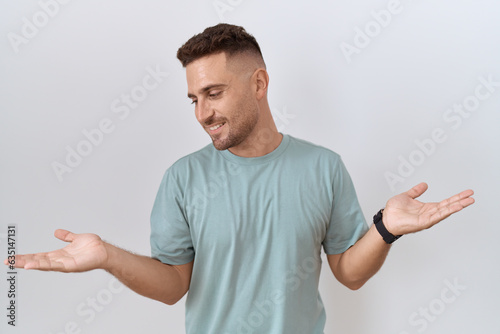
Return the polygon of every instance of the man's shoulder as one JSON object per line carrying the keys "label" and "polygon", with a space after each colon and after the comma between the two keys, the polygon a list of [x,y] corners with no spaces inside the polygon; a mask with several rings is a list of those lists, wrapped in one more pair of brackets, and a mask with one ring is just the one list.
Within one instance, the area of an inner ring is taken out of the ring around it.
{"label": "man's shoulder", "polygon": [[290,139],[291,146],[293,151],[305,157],[314,157],[312,156],[328,158],[335,160],[340,159],[340,155],[331,149],[321,145],[316,144],[306,140],[294,137],[289,135]]}
{"label": "man's shoulder", "polygon": [[212,144],[208,144],[200,149],[184,156],[175,161],[169,168],[170,169],[180,170],[184,170],[195,164],[195,165],[202,164],[206,163],[207,160],[212,159],[216,151]]}

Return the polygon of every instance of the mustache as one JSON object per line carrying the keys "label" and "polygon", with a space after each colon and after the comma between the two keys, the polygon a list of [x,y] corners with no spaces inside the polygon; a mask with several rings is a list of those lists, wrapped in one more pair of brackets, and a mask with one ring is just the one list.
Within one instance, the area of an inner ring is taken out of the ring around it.
{"label": "mustache", "polygon": [[224,117],[212,117],[204,121],[203,125],[206,126],[210,126],[214,124],[221,123],[226,123],[227,121],[228,120]]}

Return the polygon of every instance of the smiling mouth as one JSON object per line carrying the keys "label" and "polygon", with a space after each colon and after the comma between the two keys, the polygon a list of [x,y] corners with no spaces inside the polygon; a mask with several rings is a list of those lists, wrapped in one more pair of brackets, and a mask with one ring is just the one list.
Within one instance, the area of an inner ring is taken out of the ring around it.
{"label": "smiling mouth", "polygon": [[215,134],[219,132],[220,131],[219,129],[226,124],[226,122],[222,122],[224,123],[221,123],[208,127],[208,129],[210,133],[211,134]]}
{"label": "smiling mouth", "polygon": [[215,131],[216,130],[225,124],[226,123],[221,123],[223,124],[220,124],[213,126],[209,128],[211,131]]}

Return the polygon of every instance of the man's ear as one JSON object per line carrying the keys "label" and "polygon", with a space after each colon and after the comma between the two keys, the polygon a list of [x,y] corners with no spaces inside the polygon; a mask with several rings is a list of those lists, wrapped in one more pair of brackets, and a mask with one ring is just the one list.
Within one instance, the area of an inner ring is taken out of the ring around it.
{"label": "man's ear", "polygon": [[267,72],[264,68],[258,68],[254,73],[252,77],[252,79],[255,85],[255,91],[256,97],[259,101],[267,95],[268,86],[269,82],[269,76]]}

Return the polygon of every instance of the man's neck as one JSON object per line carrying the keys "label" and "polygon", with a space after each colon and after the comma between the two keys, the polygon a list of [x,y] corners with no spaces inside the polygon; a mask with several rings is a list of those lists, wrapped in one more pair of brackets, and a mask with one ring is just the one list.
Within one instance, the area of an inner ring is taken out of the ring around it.
{"label": "man's neck", "polygon": [[263,156],[270,153],[276,149],[280,144],[284,135],[278,132],[276,128],[272,129],[266,128],[259,130],[256,134],[250,136],[237,146],[229,148],[229,151],[234,154],[241,157],[258,157]]}

